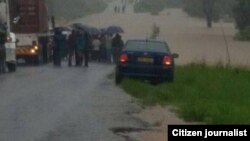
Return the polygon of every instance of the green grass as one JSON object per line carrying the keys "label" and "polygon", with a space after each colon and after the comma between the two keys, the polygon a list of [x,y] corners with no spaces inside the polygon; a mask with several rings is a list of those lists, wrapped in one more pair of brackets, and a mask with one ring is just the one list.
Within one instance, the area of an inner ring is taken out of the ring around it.
{"label": "green grass", "polygon": [[122,82],[121,87],[127,92],[136,98],[144,104],[149,105],[156,105],[154,104],[167,105],[169,104],[177,106],[177,113],[183,118],[188,121],[195,121],[218,124],[250,124],[250,71],[243,68],[236,68],[217,66],[207,66],[203,64],[191,64],[189,65],[176,67],[175,79],[175,83],[165,83],[157,85],[154,85],[136,80],[126,79]]}

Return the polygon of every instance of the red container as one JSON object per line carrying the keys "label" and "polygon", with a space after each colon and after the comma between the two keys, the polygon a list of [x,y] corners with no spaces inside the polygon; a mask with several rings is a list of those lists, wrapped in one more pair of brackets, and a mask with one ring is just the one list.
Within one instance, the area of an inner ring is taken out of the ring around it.
{"label": "red container", "polygon": [[[11,18],[10,25],[11,31],[15,33],[23,33],[21,34],[30,33],[41,33],[48,32],[48,10],[44,0],[9,0],[10,10],[10,20]],[[20,18],[17,23],[14,23],[16,17],[20,17]]]}

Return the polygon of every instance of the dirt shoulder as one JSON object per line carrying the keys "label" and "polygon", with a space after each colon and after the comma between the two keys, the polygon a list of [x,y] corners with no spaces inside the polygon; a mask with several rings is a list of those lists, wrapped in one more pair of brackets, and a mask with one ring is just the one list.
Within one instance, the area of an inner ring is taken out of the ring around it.
{"label": "dirt shoulder", "polygon": [[149,124],[149,128],[150,130],[139,132],[133,132],[128,135],[131,139],[138,141],[165,141],[169,140],[167,138],[168,134],[167,133],[168,129],[168,125],[179,124],[177,125],[194,124],[200,124],[202,123],[194,122],[189,122],[185,121],[177,116],[174,111],[174,108],[170,106],[163,107],[161,106],[155,106],[153,107],[149,107],[139,113],[137,113],[130,116],[134,116],[132,117],[137,118]]}

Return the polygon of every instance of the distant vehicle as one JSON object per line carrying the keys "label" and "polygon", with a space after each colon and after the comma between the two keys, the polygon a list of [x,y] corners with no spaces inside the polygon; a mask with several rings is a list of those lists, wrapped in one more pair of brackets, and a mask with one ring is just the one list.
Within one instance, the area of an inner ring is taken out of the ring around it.
{"label": "distant vehicle", "polygon": [[28,63],[36,64],[47,63],[51,58],[52,50],[50,46],[50,41],[51,35],[50,37],[49,33],[48,10],[44,0],[9,0],[10,26],[10,30],[15,33],[18,41],[16,48],[16,55],[18,60],[22,60]]}
{"label": "distant vehicle", "polygon": [[16,70],[16,45],[17,39],[16,41],[16,36],[15,34],[11,32],[7,38],[7,40],[5,44],[6,56],[6,64],[9,72],[15,72]]}
{"label": "distant vehicle", "polygon": [[124,77],[130,77],[139,78],[152,81],[154,82],[158,82],[168,80],[166,81],[173,82],[174,80],[174,75],[175,65],[174,58],[178,58],[178,54],[172,54],[170,51],[169,47],[166,42],[162,41],[148,40],[128,40],[125,45],[122,52],[121,53],[119,59],[119,61],[116,66],[115,82],[118,84],[121,82]]}

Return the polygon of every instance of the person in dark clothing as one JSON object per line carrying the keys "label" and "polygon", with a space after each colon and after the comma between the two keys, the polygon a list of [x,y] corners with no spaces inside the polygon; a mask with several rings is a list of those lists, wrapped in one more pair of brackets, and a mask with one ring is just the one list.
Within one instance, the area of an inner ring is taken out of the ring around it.
{"label": "person in dark clothing", "polygon": [[0,73],[4,73],[5,71],[5,59],[6,55],[5,57],[6,53],[5,55],[5,49],[4,45],[0,45]]}
{"label": "person in dark clothing", "polygon": [[124,14],[126,7],[125,3],[122,7],[122,11]]}
{"label": "person in dark clothing", "polygon": [[87,47],[88,49],[87,34],[85,32],[81,32],[79,31],[77,35],[76,44],[77,54],[78,58],[77,62],[77,66],[81,66],[83,62],[83,55],[85,58],[85,64],[86,66],[86,61],[88,61],[88,58],[86,59],[85,55],[88,50]]}
{"label": "person in dark clothing", "polygon": [[100,52],[101,60],[102,62],[106,62],[107,59],[106,54],[106,48],[105,35],[103,35],[105,34],[101,35],[100,42],[101,40]]}
{"label": "person in dark clothing", "polygon": [[88,67],[89,57],[89,53],[90,47],[92,44],[91,43],[89,34],[85,33],[84,37],[85,41],[85,46],[83,50],[84,60],[85,61],[84,64],[85,67]]}
{"label": "person in dark clothing", "polygon": [[71,67],[72,65],[72,57],[73,57],[76,50],[76,39],[77,35],[75,30],[72,30],[72,32],[69,36],[68,41],[68,52],[69,56],[68,61],[68,66]]}
{"label": "person in dark clothing", "polygon": [[5,32],[1,32],[0,30],[0,73],[4,73],[5,71],[5,60],[6,56],[5,49],[6,33]]}
{"label": "person in dark clothing", "polygon": [[54,37],[54,46],[53,50],[54,64],[56,66],[61,66],[61,53],[64,48],[65,48],[66,44],[66,38],[62,33],[61,31],[57,31],[56,29]]}
{"label": "person in dark clothing", "polygon": [[124,45],[124,43],[121,36],[120,34],[119,36],[118,32],[113,39],[112,44],[112,50],[114,61],[115,64],[117,62],[121,51]]}

